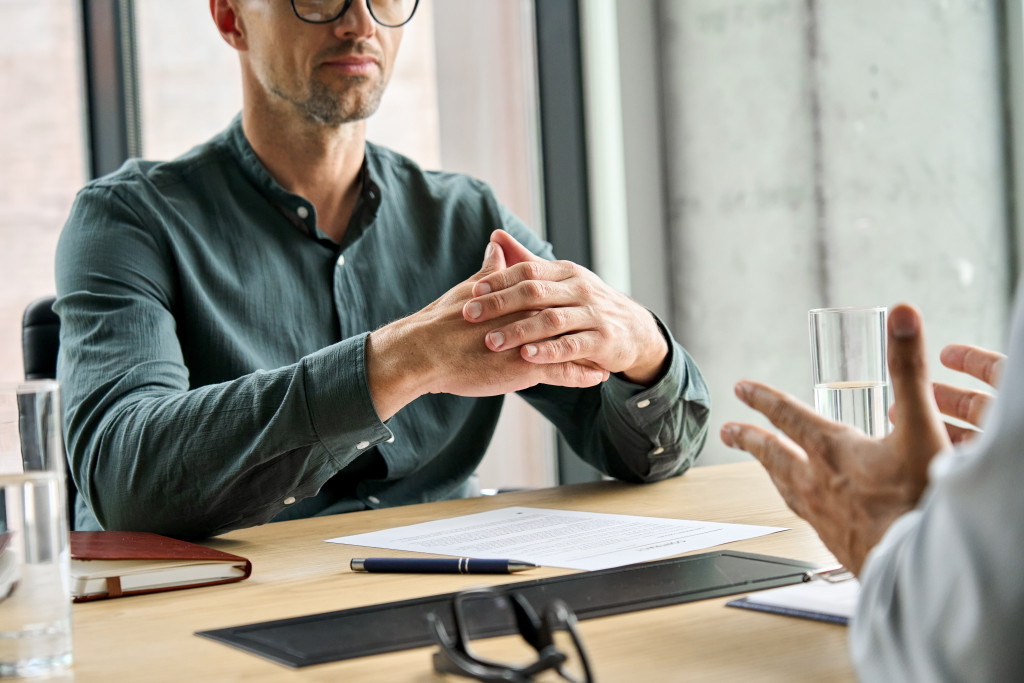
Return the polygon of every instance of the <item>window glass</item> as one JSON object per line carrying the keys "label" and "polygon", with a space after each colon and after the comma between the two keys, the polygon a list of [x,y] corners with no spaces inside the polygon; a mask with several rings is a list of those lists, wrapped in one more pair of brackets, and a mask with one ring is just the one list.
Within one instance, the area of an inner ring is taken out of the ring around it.
{"label": "window glass", "polygon": [[5,123],[0,128],[0,247],[0,267],[4,284],[0,291],[0,381],[16,381],[23,376],[20,336],[22,312],[29,301],[54,294],[53,262],[56,242],[75,194],[86,179],[83,139],[83,111],[80,80],[77,4],[71,0],[0,1],[0,119]]}
{"label": "window glass", "polygon": [[[240,111],[242,99],[237,53],[223,41],[211,19],[208,0],[191,0],[169,3],[164,0],[135,0],[135,7],[143,156],[152,159],[171,159],[218,133]],[[367,135],[370,139],[411,157],[426,168],[436,168],[440,161],[432,12],[431,2],[422,2],[414,19],[405,29],[402,46],[392,79],[379,111],[369,122]]]}
{"label": "window glass", "polygon": [[176,2],[160,0],[135,0],[135,11],[142,142],[142,156],[151,159],[172,159],[224,129],[241,108],[241,89],[236,52],[222,40],[210,16],[209,3],[205,0],[187,0]]}

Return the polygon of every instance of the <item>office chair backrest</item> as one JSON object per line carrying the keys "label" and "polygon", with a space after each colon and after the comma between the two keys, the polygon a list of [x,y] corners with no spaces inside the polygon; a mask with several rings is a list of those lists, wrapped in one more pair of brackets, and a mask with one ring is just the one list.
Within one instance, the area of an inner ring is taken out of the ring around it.
{"label": "office chair backrest", "polygon": [[59,344],[60,319],[52,310],[55,297],[44,297],[31,302],[25,309],[22,324],[22,347],[25,378],[29,380],[36,379],[52,379],[56,377],[56,367]]}
{"label": "office chair backrest", "polygon": [[[59,340],[60,319],[51,309],[56,297],[49,296],[37,299],[29,304],[24,311],[22,326],[22,346],[25,380],[55,379]],[[67,510],[69,523],[73,529],[75,502],[77,490],[69,471],[66,478],[68,506]]]}

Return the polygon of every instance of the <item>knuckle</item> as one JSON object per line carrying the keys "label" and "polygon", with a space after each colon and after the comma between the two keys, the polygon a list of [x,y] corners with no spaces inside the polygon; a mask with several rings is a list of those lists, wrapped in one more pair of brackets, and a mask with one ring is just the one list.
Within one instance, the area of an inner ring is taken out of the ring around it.
{"label": "knuckle", "polygon": [[801,445],[806,452],[821,455],[831,453],[835,445],[835,440],[833,434],[826,432],[815,430],[809,430],[801,435]]}
{"label": "knuckle", "polygon": [[997,357],[992,360],[987,365],[982,378],[985,382],[991,386],[996,386],[1000,379],[1002,370],[1005,360],[1003,357]]}
{"label": "knuckle", "polygon": [[789,410],[784,402],[776,400],[766,407],[765,412],[766,417],[775,425],[780,426],[788,422],[789,416]]}
{"label": "knuckle", "polygon": [[971,397],[962,392],[956,400],[954,412],[954,416],[962,419],[966,417],[969,413],[971,401]]}
{"label": "knuckle", "polygon": [[510,304],[509,297],[506,290],[500,290],[490,295],[489,300],[490,306],[494,311],[498,312],[506,310]]}
{"label": "knuckle", "polygon": [[819,454],[827,452],[829,444],[827,438],[822,434],[818,432],[812,432],[805,435],[803,439],[803,446],[807,451]]}
{"label": "knuckle", "polygon": [[547,286],[543,281],[532,279],[523,283],[522,285],[526,298],[531,301],[540,301],[544,299],[547,293]]}
{"label": "knuckle", "polygon": [[544,325],[551,328],[558,329],[563,329],[566,322],[566,314],[563,309],[553,308],[545,309],[539,314]]}
{"label": "knuckle", "polygon": [[579,339],[574,336],[565,336],[567,337],[562,337],[555,341],[559,349],[560,356],[566,358],[576,358],[581,350]]}
{"label": "knuckle", "polygon": [[787,451],[787,446],[782,437],[777,433],[769,433],[765,439],[765,451],[774,458],[781,458]]}
{"label": "knuckle", "polygon": [[566,364],[568,374],[572,377],[573,382],[581,385],[586,384],[586,374],[584,370],[581,366],[571,363]]}
{"label": "knuckle", "polygon": [[976,424],[980,422],[987,407],[988,403],[988,398],[983,394],[979,393],[970,398],[967,415],[969,422]]}
{"label": "knuckle", "polygon": [[529,261],[519,264],[523,272],[525,279],[530,280],[542,279],[542,264],[537,262]]}
{"label": "knuckle", "polygon": [[579,367],[571,363],[561,363],[547,366],[555,376],[559,382],[569,386],[575,385],[579,383],[582,374]]}
{"label": "knuckle", "polygon": [[559,268],[566,271],[566,272],[574,275],[578,273],[580,269],[579,265],[571,261],[565,260],[557,260],[552,263]]}
{"label": "knuckle", "polygon": [[525,327],[522,321],[517,321],[508,325],[505,330],[506,345],[512,345],[517,344],[519,340],[523,339],[526,333]]}
{"label": "knuckle", "polygon": [[596,298],[597,292],[597,288],[594,283],[586,279],[581,279],[578,285],[578,291],[581,297],[586,300],[590,300]]}

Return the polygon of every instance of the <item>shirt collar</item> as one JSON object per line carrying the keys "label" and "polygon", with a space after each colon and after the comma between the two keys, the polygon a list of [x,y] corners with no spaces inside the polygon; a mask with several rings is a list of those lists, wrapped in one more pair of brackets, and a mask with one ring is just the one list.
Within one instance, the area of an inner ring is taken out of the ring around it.
{"label": "shirt collar", "polygon": [[[315,239],[338,246],[317,227],[315,207],[306,198],[286,190],[273,178],[259,159],[245,135],[239,113],[232,121],[225,133],[228,147],[237,160],[243,171],[269,201],[298,228]],[[361,194],[353,213],[344,240],[345,245],[357,238],[371,226],[378,214],[382,200],[380,183],[376,179],[380,174],[369,161],[373,151],[373,145],[367,142],[363,162],[360,172]]]}

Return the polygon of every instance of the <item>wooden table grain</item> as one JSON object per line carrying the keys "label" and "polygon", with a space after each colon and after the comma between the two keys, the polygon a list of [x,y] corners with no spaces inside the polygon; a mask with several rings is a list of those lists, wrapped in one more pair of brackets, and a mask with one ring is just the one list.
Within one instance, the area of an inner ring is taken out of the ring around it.
{"label": "wooden table grain", "polygon": [[[632,485],[608,481],[271,524],[235,532],[210,540],[207,545],[248,557],[253,563],[252,577],[238,583],[74,605],[74,663],[71,674],[75,681],[457,681],[433,674],[429,647],[294,670],[194,634],[201,631],[455,591],[469,587],[566,574],[570,570],[543,568],[511,576],[354,574],[347,569],[350,557],[409,554],[326,543],[325,539],[515,505],[787,527],[786,531],[722,547],[825,564],[835,562],[810,527],[787,509],[761,468],[755,462],[694,468],[684,476],[656,484]],[[580,626],[598,681],[846,681],[853,680],[844,627],[724,607],[728,597],[584,621]]]}

